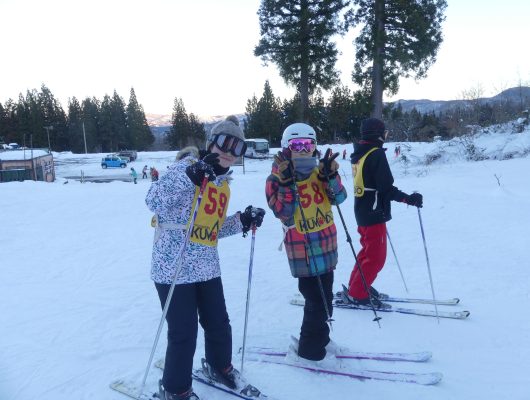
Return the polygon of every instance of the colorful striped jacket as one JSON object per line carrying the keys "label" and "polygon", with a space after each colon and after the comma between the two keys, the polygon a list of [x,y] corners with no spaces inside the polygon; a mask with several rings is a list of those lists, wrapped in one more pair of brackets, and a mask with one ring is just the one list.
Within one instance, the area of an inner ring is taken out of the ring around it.
{"label": "colorful striped jacket", "polygon": [[[269,206],[275,215],[282,223],[285,233],[283,242],[285,246],[291,272],[294,277],[306,277],[320,275],[334,270],[338,261],[337,242],[337,232],[334,222],[328,227],[316,232],[311,232],[304,235],[293,228],[288,228],[294,226],[294,215],[298,204],[295,185],[285,186],[281,185],[277,176],[278,170],[277,164],[273,162],[272,171],[266,182],[266,195]],[[345,200],[347,195],[338,175],[323,184],[331,204],[340,204]],[[305,236],[308,240],[306,244],[312,248],[306,248]],[[309,176],[301,178],[306,180]],[[335,196],[330,196],[332,191]]]}

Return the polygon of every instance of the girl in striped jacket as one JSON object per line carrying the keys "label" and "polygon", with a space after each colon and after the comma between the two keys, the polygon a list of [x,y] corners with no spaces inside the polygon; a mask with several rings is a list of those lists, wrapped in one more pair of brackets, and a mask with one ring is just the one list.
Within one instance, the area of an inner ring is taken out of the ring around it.
{"label": "girl in striped jacket", "polygon": [[277,218],[281,220],[284,233],[284,243],[292,275],[299,280],[299,289],[305,300],[304,315],[298,344],[297,355],[306,360],[321,361],[326,355],[326,347],[330,341],[327,320],[332,315],[333,281],[333,273],[338,259],[336,231],[331,208],[332,204],[341,204],[346,198],[346,192],[337,173],[338,164],[335,160],[339,153],[333,154],[329,148],[318,165],[314,155],[316,148],[316,133],[311,126],[301,123],[295,123],[286,128],[282,137],[282,150],[275,158],[271,173],[266,182],[266,193],[268,204]]}

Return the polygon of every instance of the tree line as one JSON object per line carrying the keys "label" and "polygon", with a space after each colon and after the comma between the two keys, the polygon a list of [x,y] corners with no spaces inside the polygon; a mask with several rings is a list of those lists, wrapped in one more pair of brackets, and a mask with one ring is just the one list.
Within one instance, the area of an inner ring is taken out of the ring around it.
{"label": "tree line", "polygon": [[[391,134],[390,140],[399,141],[429,141],[438,136],[442,139],[448,139],[468,133],[475,126],[488,126],[507,122],[523,115],[522,112],[530,107],[530,98],[522,97],[518,99],[491,102],[484,99],[463,99],[458,106],[451,107],[447,111],[422,113],[414,108],[409,111],[404,111],[400,103],[386,103],[383,108],[383,118]],[[362,90],[354,92],[344,85],[333,87],[327,102],[323,97],[322,92],[318,89],[308,100],[308,123],[315,128],[320,142],[325,143],[353,142],[359,138],[360,122],[371,114],[370,93]],[[245,135],[250,138],[266,138],[272,146],[279,146],[283,130],[293,122],[298,122],[297,105],[300,101],[297,94],[293,99],[283,100],[275,96],[267,80],[262,95],[258,99],[255,95],[246,102]]]}
{"label": "tree line", "polygon": [[154,137],[148,125],[143,108],[139,103],[133,88],[131,89],[128,104],[115,90],[112,96],[105,95],[102,100],[88,97],[80,102],[75,96],[69,99],[66,113],[59,102],[46,86],[42,85],[41,90],[28,90],[25,96],[20,94],[17,103],[10,98],[3,106],[0,102],[0,137],[7,143],[15,142],[26,147],[49,148],[54,151],[72,151],[76,153],[91,152],[113,152],[125,149],[145,150],[154,142]]}

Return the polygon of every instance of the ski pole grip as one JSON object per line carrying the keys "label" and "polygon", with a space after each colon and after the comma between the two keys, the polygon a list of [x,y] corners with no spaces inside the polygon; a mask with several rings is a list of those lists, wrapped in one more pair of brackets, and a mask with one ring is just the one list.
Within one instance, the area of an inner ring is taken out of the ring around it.
{"label": "ski pole grip", "polygon": [[209,180],[209,175],[210,174],[206,173],[201,183],[200,191],[201,193],[204,192],[206,186]]}

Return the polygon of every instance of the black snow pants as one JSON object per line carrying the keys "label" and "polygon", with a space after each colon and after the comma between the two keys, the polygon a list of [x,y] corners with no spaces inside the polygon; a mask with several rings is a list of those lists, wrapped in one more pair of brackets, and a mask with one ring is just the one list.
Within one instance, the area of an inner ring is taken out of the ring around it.
{"label": "black snow pants", "polygon": [[[166,318],[168,325],[168,340],[163,377],[164,388],[171,393],[183,393],[192,386],[192,378],[193,358],[195,353],[199,322],[204,330],[205,338],[205,358],[212,367],[222,370],[231,365],[232,347],[232,333],[226,308],[221,277],[202,282],[175,285],[174,291]],[[156,288],[163,308],[171,285],[155,283]]]}
{"label": "black snow pants", "polygon": [[[326,321],[327,315],[318,282],[318,277],[309,277],[299,278],[298,288],[305,300],[304,313],[301,329],[299,343],[298,355],[303,358],[311,360],[322,360],[326,354],[325,346],[329,343],[329,327]],[[333,311],[332,306],[334,273],[331,271],[320,276],[330,315],[331,316]]]}

